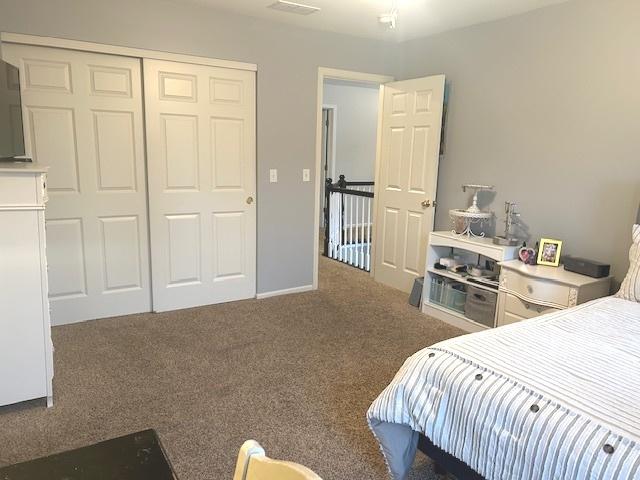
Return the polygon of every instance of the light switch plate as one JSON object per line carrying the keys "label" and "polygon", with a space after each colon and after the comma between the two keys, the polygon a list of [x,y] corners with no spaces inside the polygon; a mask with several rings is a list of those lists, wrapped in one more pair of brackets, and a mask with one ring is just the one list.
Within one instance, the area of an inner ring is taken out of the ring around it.
{"label": "light switch plate", "polygon": [[270,169],[269,174],[270,175],[269,178],[270,183],[277,183],[278,179],[277,173],[277,169]]}
{"label": "light switch plate", "polygon": [[303,169],[302,174],[302,178],[303,182],[309,182],[310,180],[310,169]]}

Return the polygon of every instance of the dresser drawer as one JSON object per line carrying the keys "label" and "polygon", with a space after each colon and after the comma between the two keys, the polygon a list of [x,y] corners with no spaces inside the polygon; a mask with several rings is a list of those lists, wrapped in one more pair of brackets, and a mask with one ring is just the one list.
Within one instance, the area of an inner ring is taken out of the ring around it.
{"label": "dresser drawer", "polygon": [[0,206],[32,206],[38,204],[37,186],[36,177],[31,174],[14,173],[16,174],[8,174],[0,175]]}
{"label": "dresser drawer", "polygon": [[503,315],[498,319],[498,327],[501,326],[508,325],[514,323],[516,323],[523,320],[526,320],[526,318],[513,314],[509,312],[505,311]]}
{"label": "dresser drawer", "polygon": [[546,302],[565,307],[569,306],[569,301],[571,286],[561,284],[545,279],[535,278],[524,275],[512,270],[503,270],[502,275],[506,276],[503,282],[503,287],[508,291],[514,292],[529,299],[534,299],[539,302]]}
{"label": "dresser drawer", "polygon": [[527,319],[554,312],[559,311],[558,309],[537,304],[525,301],[511,294],[506,293],[505,311]]}

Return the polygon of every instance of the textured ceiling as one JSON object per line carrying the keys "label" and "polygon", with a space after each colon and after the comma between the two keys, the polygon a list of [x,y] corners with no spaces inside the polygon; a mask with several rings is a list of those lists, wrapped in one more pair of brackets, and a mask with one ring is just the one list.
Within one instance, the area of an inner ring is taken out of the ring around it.
{"label": "textured ceiling", "polygon": [[[520,14],[550,5],[561,3],[568,0],[293,0],[298,2],[320,7],[322,11],[307,16],[297,15],[267,8],[274,0],[172,0],[181,3],[196,3],[220,10],[231,11],[239,14],[262,18],[307,28],[392,41],[400,41],[429,35]],[[395,3],[399,12],[396,30],[389,30],[378,23],[378,15],[389,11]]]}

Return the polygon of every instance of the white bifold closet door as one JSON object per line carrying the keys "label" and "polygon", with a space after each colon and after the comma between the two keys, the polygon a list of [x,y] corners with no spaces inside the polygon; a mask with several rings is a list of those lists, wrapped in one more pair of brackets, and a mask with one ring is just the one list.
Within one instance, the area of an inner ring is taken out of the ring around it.
{"label": "white bifold closet door", "polygon": [[148,167],[149,205],[153,286],[153,310],[162,311],[254,297],[256,285],[255,126],[255,72],[181,63],[143,59]]}
{"label": "white bifold closet door", "polygon": [[140,60],[126,57],[4,43],[3,58],[20,69],[26,149],[36,162],[49,166],[48,183],[49,201],[46,211],[46,226],[50,300],[53,325],[124,314],[149,311],[151,307],[149,268],[143,119]]}

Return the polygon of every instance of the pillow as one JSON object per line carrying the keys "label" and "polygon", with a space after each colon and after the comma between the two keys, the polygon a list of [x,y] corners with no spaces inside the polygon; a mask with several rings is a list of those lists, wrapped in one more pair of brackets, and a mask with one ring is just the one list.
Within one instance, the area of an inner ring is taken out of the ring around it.
{"label": "pillow", "polygon": [[640,302],[640,225],[637,224],[633,226],[632,233],[633,242],[629,253],[630,265],[629,270],[616,297],[622,298],[631,301]]}

